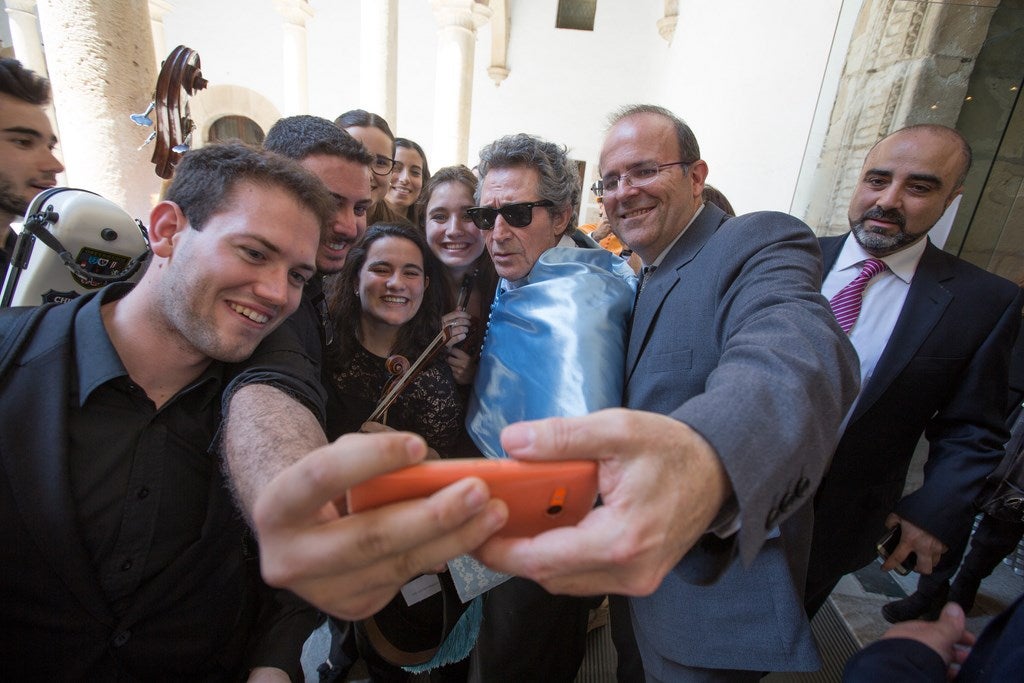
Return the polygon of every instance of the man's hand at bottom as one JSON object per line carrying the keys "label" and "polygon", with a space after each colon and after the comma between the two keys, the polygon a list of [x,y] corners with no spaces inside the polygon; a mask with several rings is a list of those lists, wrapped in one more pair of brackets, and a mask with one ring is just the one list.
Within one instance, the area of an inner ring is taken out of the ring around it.
{"label": "man's hand at bottom", "polygon": [[975,641],[975,636],[965,628],[965,616],[961,607],[957,604],[951,602],[944,607],[939,619],[935,622],[925,621],[908,621],[893,626],[881,637],[885,639],[903,638],[917,641],[927,646],[939,655],[946,665],[950,678],[954,676],[968,656]]}
{"label": "man's hand at bottom", "polygon": [[341,500],[349,487],[383,473],[423,461],[427,449],[423,439],[407,433],[391,432],[374,434],[350,434],[312,452],[278,474],[259,494],[252,513],[259,540],[262,573],[268,584],[290,590],[308,602],[340,619],[353,620],[367,617],[382,608],[407,581],[479,546],[508,520],[505,503],[490,499],[486,484],[478,478],[463,479],[425,499],[410,501],[343,517]]}
{"label": "man's hand at bottom", "polygon": [[577,418],[556,418],[512,425],[502,432],[502,446],[511,457],[526,460],[596,459],[602,505],[592,510],[578,525],[551,530],[532,538],[492,538],[474,554],[493,569],[533,579],[552,593],[587,595],[606,593],[646,596],[656,590],[665,576],[706,531],[731,493],[730,481],[712,446],[699,434],[682,422],[653,413],[613,408]]}

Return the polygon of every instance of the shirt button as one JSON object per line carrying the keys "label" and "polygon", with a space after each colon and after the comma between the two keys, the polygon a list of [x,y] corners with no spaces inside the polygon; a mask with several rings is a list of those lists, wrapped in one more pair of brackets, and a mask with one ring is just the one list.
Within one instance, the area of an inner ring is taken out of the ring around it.
{"label": "shirt button", "polygon": [[144,499],[148,497],[150,491],[147,487],[143,486],[138,491],[137,496],[139,500]]}
{"label": "shirt button", "polygon": [[130,637],[130,631],[125,630],[120,632],[116,634],[112,640],[112,643],[114,646],[119,648],[123,646],[129,641]]}
{"label": "shirt button", "polygon": [[121,571],[129,571],[132,567],[134,562],[130,559],[126,559],[121,566]]}

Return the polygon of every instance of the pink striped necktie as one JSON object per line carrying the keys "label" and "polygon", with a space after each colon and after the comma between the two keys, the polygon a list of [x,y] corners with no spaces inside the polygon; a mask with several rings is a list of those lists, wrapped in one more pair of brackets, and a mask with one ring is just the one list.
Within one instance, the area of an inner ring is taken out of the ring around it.
{"label": "pink striped necktie", "polygon": [[879,259],[871,258],[866,261],[856,278],[837,293],[830,301],[831,307],[840,326],[844,332],[849,333],[857,321],[861,308],[864,291],[869,281],[887,268],[886,264]]}

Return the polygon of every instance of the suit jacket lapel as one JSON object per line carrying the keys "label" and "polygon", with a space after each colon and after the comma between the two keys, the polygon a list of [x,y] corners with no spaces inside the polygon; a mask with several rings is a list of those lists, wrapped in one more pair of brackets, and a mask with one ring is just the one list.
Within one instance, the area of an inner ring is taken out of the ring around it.
{"label": "suit jacket lapel", "polygon": [[718,228],[728,217],[723,211],[713,204],[707,203],[701,213],[672,248],[657,270],[657,274],[645,285],[643,293],[638,299],[630,330],[626,364],[626,382],[630,380],[645,346],[652,328],[668,295],[679,282],[680,278],[679,271],[692,261]]}
{"label": "suit jacket lapel", "polygon": [[823,272],[826,276],[830,272],[836,261],[849,234],[843,236],[836,236],[819,238],[819,244],[822,252],[823,266]]}
{"label": "suit jacket lapel", "polygon": [[948,264],[942,259],[942,252],[929,242],[921,258],[910,287],[902,310],[888,342],[879,359],[872,377],[862,389],[851,423],[860,417],[885,391],[896,377],[916,354],[935,326],[952,299],[952,293],[941,284],[954,276]]}

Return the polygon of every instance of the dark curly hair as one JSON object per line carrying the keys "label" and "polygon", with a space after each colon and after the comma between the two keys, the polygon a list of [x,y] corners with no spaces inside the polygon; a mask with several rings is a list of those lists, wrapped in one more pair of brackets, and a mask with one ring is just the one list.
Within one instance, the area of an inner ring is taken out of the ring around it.
{"label": "dark curly hair", "polygon": [[366,262],[369,250],[374,242],[387,237],[395,237],[408,240],[416,245],[422,255],[424,266],[424,275],[428,280],[420,307],[413,318],[401,327],[395,346],[390,352],[413,360],[426,348],[440,330],[441,318],[452,307],[450,294],[444,285],[443,268],[430,249],[421,233],[410,225],[378,223],[368,229],[365,235],[350,251],[341,272],[326,284],[328,304],[339,332],[337,341],[332,347],[332,362],[342,365],[352,358],[359,344],[356,333],[362,314],[362,304],[356,294],[362,269]]}
{"label": "dark curly hair", "polygon": [[11,58],[0,59],[0,93],[5,94],[34,105],[46,105],[50,99],[50,88],[49,81],[23,66],[18,60]]}

